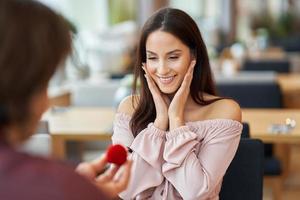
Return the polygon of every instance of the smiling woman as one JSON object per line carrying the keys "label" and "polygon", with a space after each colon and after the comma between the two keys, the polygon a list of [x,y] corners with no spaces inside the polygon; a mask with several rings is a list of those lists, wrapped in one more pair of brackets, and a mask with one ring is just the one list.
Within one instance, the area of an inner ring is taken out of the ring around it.
{"label": "smiling woman", "polygon": [[[114,126],[113,143],[120,143],[132,150],[131,156],[133,160],[132,176],[127,190],[121,193],[120,197],[126,199],[218,199],[223,176],[234,156],[238,145],[242,128],[241,122],[241,113],[239,105],[232,100],[217,96],[206,49],[198,27],[191,17],[181,10],[169,8],[165,8],[158,11],[148,19],[142,30],[137,53],[137,60],[135,68],[135,81],[133,87],[134,94],[126,98],[120,103]],[[142,83],[137,91],[137,84],[138,80]]]}
{"label": "smiling woman", "polygon": [[166,94],[174,94],[181,84],[190,64],[193,57],[188,47],[181,42],[181,41],[171,34],[163,31],[158,30],[150,34],[148,38],[146,43],[147,55],[147,62],[144,64],[149,73],[150,77],[155,81],[161,91]]}

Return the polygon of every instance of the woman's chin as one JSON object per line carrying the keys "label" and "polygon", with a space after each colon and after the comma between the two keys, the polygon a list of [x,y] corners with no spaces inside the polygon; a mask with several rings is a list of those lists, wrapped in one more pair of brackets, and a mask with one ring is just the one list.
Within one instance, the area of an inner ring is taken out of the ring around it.
{"label": "woman's chin", "polygon": [[176,91],[177,93],[178,88],[174,89],[169,88],[167,89],[160,89],[160,91],[165,95],[169,95],[167,96],[172,95],[170,96],[175,95]]}

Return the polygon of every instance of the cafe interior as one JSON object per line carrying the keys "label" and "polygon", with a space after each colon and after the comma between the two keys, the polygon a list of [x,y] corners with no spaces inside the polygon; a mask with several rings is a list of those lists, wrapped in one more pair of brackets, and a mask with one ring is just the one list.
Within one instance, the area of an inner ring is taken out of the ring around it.
{"label": "cafe interior", "polygon": [[258,140],[262,143],[259,147],[244,149],[241,142],[236,156],[225,174],[222,191],[226,195],[242,192],[244,197],[235,199],[246,199],[247,194],[266,200],[297,200],[300,195],[300,36],[300,1],[296,0],[88,0],[39,0],[64,16],[70,26],[73,48],[64,65],[56,73],[49,84],[48,93],[50,100],[49,110],[43,115],[36,133],[23,145],[22,150],[31,154],[62,160],[69,163],[76,164],[83,160],[88,161],[100,156],[111,143],[114,118],[119,103],[132,92],[133,70],[135,64],[137,46],[140,30],[147,19],[157,10],[164,7],[178,8],[189,14],[196,22],[206,45],[217,90],[220,96],[229,97],[239,103],[242,111],[243,129],[241,139]]}

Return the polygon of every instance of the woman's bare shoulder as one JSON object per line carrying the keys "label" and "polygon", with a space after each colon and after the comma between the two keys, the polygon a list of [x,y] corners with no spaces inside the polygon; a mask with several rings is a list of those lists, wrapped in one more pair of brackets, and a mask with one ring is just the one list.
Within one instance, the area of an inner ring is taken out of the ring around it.
{"label": "woman's bare shoulder", "polygon": [[234,101],[234,100],[230,99],[226,99],[221,97],[208,94],[204,94],[203,96],[205,101],[210,101],[215,100],[215,101],[207,105],[200,105],[195,103],[189,107],[189,108],[185,117],[187,121],[198,121],[210,119],[229,119],[241,122],[241,110],[239,104]]}
{"label": "woman's bare shoulder", "polygon": [[139,99],[139,95],[132,95],[125,97],[121,102],[119,105],[118,110],[119,113],[124,113],[130,116],[132,116],[138,104]]}
{"label": "woman's bare shoulder", "polygon": [[231,99],[220,99],[209,105],[209,112],[212,118],[228,119],[235,120],[241,122],[242,118],[241,110],[239,104],[235,101]]}

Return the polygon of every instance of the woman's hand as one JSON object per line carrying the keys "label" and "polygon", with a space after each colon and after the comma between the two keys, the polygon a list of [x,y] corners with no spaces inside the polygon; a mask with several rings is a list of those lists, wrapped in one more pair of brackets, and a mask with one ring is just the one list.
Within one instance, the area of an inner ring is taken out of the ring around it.
{"label": "woman's hand", "polygon": [[186,74],[180,87],[174,96],[171,103],[170,104],[168,111],[169,120],[170,130],[172,130],[179,127],[184,125],[185,121],[184,120],[184,115],[185,105],[190,92],[190,87],[193,76],[194,67],[197,61],[193,60],[192,60]]}
{"label": "woman's hand", "polygon": [[170,101],[167,96],[164,96],[160,91],[155,83],[149,74],[147,70],[147,68],[146,63],[143,63],[143,67],[142,67],[145,72],[145,77],[147,81],[149,89],[152,95],[156,110],[156,118],[154,122],[154,126],[162,130],[167,130],[169,121],[168,116],[168,107],[170,103]]}
{"label": "woman's hand", "polygon": [[[91,162],[86,162],[80,163],[76,169],[76,172],[83,176],[87,178],[94,184],[104,193],[110,198],[114,198],[118,197],[118,194],[126,189],[129,181],[132,161],[131,160],[127,160],[127,162],[120,167],[114,165],[107,170],[103,173],[102,173],[105,169],[105,167],[107,163],[106,154],[99,159],[97,159]],[[115,176],[118,171],[118,177]]]}

